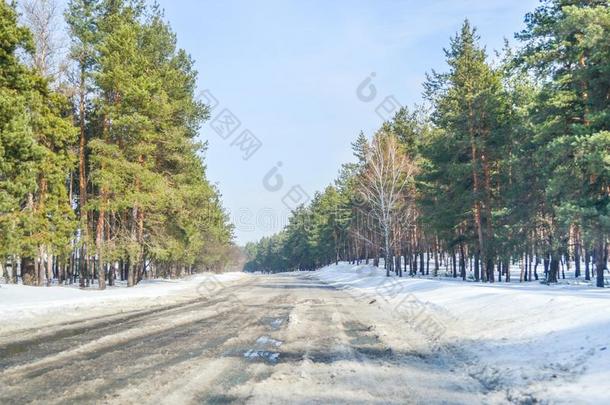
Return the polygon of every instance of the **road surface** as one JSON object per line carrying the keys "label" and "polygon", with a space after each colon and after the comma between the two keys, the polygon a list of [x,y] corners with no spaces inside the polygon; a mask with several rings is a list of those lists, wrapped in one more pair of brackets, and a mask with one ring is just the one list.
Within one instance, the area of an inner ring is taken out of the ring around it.
{"label": "road surface", "polygon": [[284,403],[402,404],[407,403],[472,403],[484,400],[486,385],[470,373],[459,353],[437,350],[424,336],[402,319],[394,317],[373,300],[361,299],[302,274],[248,277],[219,288],[203,288],[175,303],[149,308],[90,316],[86,318],[53,324],[41,329],[25,329],[16,333],[0,335],[0,404],[41,403],[163,403],[167,404]]}

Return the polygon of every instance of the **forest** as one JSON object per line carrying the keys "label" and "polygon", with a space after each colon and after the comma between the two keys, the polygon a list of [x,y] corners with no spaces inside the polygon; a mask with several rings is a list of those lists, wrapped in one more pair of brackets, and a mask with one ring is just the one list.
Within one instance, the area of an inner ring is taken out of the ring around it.
{"label": "forest", "polygon": [[[159,7],[140,0],[70,0],[64,13],[54,0],[25,0],[18,3],[0,1],[0,275],[9,283],[21,282],[26,285],[78,284],[82,287],[104,288],[120,279],[131,287],[146,277],[176,277],[201,271],[222,270],[236,248],[232,243],[233,229],[223,208],[219,190],[207,180],[204,156],[207,143],[197,140],[198,130],[209,114],[208,107],[196,98],[197,73],[188,52],[177,47],[176,37]],[[68,44],[63,48],[59,38],[65,26],[68,30]]]}
{"label": "forest", "polygon": [[610,229],[610,14],[608,0],[545,0],[525,17],[525,28],[514,35],[519,45],[492,54],[482,46],[476,29],[466,20],[444,50],[447,69],[427,73],[421,106],[404,107],[369,138],[361,132],[352,144],[355,162],[342,165],[336,181],[317,194],[308,205],[297,208],[283,232],[246,245],[248,271],[274,272],[315,269],[336,262],[383,264],[387,275],[438,275],[442,262],[454,278],[468,279],[484,282],[510,281],[510,266],[520,266],[520,281],[556,282],[564,274],[563,265],[573,265],[573,274],[604,288],[608,257],[608,240]]}

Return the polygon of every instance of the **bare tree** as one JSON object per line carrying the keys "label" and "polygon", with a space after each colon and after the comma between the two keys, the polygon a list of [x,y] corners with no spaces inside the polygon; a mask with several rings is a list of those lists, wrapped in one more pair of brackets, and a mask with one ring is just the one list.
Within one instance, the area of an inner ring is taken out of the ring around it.
{"label": "bare tree", "polygon": [[398,219],[399,212],[406,201],[405,196],[405,191],[408,185],[412,183],[416,170],[416,165],[407,158],[394,134],[385,129],[376,134],[368,148],[366,163],[361,178],[359,190],[370,205],[372,215],[378,221],[382,235],[386,272],[388,277],[393,261],[393,226]]}
{"label": "bare tree", "polygon": [[38,71],[42,75],[49,78],[53,81],[57,80],[64,68],[62,61],[64,47],[63,43],[61,11],[57,0],[23,0],[22,5],[23,15],[24,21],[32,33],[35,44],[35,53],[33,56],[32,64]]}

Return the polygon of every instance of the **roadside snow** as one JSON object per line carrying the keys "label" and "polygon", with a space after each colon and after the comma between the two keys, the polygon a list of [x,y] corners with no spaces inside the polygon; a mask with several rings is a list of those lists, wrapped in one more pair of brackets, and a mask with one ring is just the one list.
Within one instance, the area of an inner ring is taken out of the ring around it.
{"label": "roadside snow", "polygon": [[142,300],[153,301],[163,297],[202,290],[201,292],[210,291],[220,288],[223,283],[233,281],[245,276],[245,273],[232,272],[219,274],[205,273],[196,275],[188,278],[176,280],[162,279],[141,281],[138,285],[132,288],[127,288],[123,286],[109,287],[103,291],[94,288],[80,289],[77,284],[69,286],[37,287],[9,284],[0,284],[0,330],[5,322],[14,321],[22,321],[32,317],[53,313],[75,310],[84,308],[101,307],[105,305],[132,300]]}
{"label": "roadside snow", "polygon": [[[536,400],[567,403],[608,403],[610,388],[610,290],[574,285],[547,286],[536,282],[517,284],[485,284],[412,278],[385,277],[385,270],[369,266],[358,266],[342,263],[324,268],[312,274],[316,278],[362,299],[378,301],[390,311],[401,313],[407,322],[419,312],[413,310],[413,304],[442,324],[442,329],[435,328],[442,348],[467,352],[472,369],[471,374],[489,388],[492,400],[495,393],[519,402]],[[406,302],[410,304],[408,311],[400,311]]]}

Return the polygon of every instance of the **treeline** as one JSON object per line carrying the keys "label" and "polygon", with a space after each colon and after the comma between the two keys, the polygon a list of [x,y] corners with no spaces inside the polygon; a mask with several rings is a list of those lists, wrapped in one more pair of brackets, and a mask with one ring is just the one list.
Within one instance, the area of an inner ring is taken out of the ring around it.
{"label": "treeline", "polygon": [[37,285],[78,282],[82,287],[98,284],[100,289],[120,278],[132,286],[146,276],[178,276],[200,270],[217,270],[224,266],[232,248],[232,228],[222,207],[218,190],[207,180],[203,155],[206,145],[197,141],[198,128],[208,116],[208,109],[195,98],[197,73],[188,54],[176,46],[176,38],[158,7],[138,0],[70,0],[63,17],[69,30],[70,48],[66,55],[54,41],[58,37],[57,4],[52,1],[24,1],[23,9],[5,1],[0,2],[0,274],[9,282]]}
{"label": "treeline", "polygon": [[607,0],[547,0],[525,18],[526,28],[515,35],[522,45],[517,52],[507,47],[492,64],[474,28],[466,21],[445,50],[448,71],[430,73],[424,85],[425,108],[402,109],[368,140],[362,133],[353,144],[357,163],[343,165],[338,179],[305,206],[296,210],[283,232],[246,247],[249,255],[248,271],[310,270],[340,260],[356,262],[373,260],[377,265],[383,256],[387,274],[438,274],[440,258],[450,261],[454,277],[466,278],[466,267],[469,262],[475,281],[510,280],[510,266],[519,264],[521,281],[538,280],[538,264],[547,282],[557,282],[561,261],[574,261],[576,277],[595,278],[597,287],[604,287],[604,271],[607,266],[610,223],[610,12]]}

